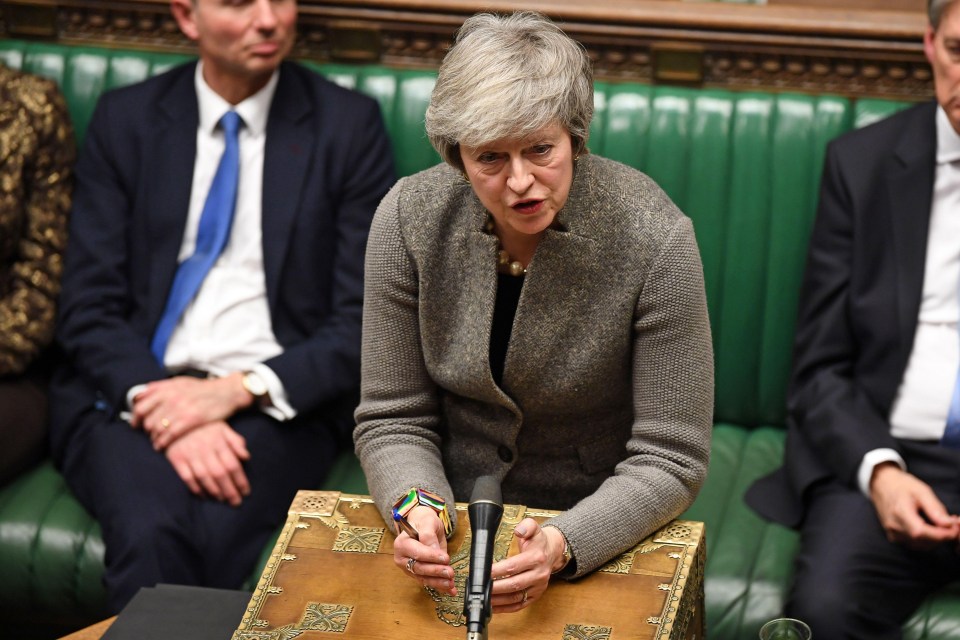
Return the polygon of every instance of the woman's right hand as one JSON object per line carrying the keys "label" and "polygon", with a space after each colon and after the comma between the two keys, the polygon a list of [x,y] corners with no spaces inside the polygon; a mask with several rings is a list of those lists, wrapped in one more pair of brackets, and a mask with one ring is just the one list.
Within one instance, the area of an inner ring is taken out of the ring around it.
{"label": "woman's right hand", "polygon": [[404,532],[400,533],[394,541],[394,560],[397,567],[409,576],[415,579],[422,585],[455,597],[457,593],[454,581],[454,572],[450,564],[443,524],[435,511],[426,506],[416,506],[408,514],[407,521],[419,532],[419,540],[414,539]]}

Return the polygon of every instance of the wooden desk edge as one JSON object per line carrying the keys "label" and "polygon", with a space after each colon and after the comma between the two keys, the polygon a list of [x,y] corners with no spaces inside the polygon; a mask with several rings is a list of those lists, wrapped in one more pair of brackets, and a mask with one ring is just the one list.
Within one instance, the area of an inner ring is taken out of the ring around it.
{"label": "wooden desk edge", "polygon": [[107,619],[85,628],[77,631],[61,638],[58,640],[99,640],[106,632],[116,619],[116,615]]}

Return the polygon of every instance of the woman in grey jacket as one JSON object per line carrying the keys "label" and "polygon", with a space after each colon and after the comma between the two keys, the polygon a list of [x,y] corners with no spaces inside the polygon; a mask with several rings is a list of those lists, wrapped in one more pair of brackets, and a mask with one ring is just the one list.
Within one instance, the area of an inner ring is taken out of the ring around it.
{"label": "woman in grey jacket", "polygon": [[593,109],[592,72],[583,48],[542,15],[524,12],[505,17],[481,14],[466,20],[441,68],[426,116],[427,133],[446,163],[400,181],[379,205],[367,248],[362,364],[362,399],[356,413],[355,445],[372,494],[388,523],[395,507],[419,533],[419,541],[402,531],[394,544],[395,563],[425,586],[455,594],[445,537],[456,524],[452,501],[466,501],[478,475],[499,477],[505,502],[564,511],[543,528],[530,518],[517,525],[520,552],[493,565],[493,612],[519,611],[544,594],[553,573],[576,578],[599,567],[684,511],[696,496],[707,470],[713,402],[713,360],[700,261],[691,223],[647,176],[626,166],[588,154],[586,146]]}

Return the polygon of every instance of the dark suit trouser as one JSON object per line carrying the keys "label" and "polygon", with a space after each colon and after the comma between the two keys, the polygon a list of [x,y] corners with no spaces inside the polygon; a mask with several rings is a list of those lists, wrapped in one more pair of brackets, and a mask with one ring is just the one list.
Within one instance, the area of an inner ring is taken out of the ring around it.
{"label": "dark suit trouser", "polygon": [[[956,544],[942,544],[930,550],[915,550],[888,542],[872,503],[858,490],[832,482],[812,488],[806,518],[801,531],[801,550],[798,556],[794,586],[787,603],[787,615],[809,622],[815,640],[848,639],[884,640],[901,638],[903,624],[929,594],[948,583],[960,579],[960,555]],[[910,471],[931,485],[950,513],[960,514],[960,452],[948,450],[934,443],[904,443],[904,457]]]}
{"label": "dark suit trouser", "polygon": [[118,612],[141,587],[164,583],[196,585],[237,589],[251,573],[262,550],[284,518],[297,489],[318,487],[325,477],[336,454],[336,439],[329,428],[303,418],[281,424],[259,412],[245,412],[230,420],[233,428],[244,437],[252,458],[243,464],[252,489],[239,508],[191,494],[164,455],[154,451],[146,434],[123,423],[90,416],[74,431],[63,465],[64,476],[73,491],[101,525],[106,551],[105,581],[111,611]]}

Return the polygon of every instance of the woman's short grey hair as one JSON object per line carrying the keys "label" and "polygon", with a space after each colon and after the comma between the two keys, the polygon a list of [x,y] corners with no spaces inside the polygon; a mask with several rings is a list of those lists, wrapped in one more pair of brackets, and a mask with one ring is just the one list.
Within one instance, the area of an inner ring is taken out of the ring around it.
{"label": "woman's short grey hair", "polygon": [[571,134],[575,155],[585,150],[593,113],[593,82],[591,66],[584,48],[543,15],[533,12],[517,12],[506,16],[483,13],[468,18],[458,32],[455,43],[444,58],[426,113],[426,130],[432,144],[445,161],[460,170],[464,168],[459,149],[460,144],[474,147],[505,138],[521,139],[557,121]]}
{"label": "woman's short grey hair", "polygon": [[955,2],[955,0],[929,0],[928,5],[928,16],[929,22],[933,29],[935,30],[939,29],[942,16],[946,8]]}

